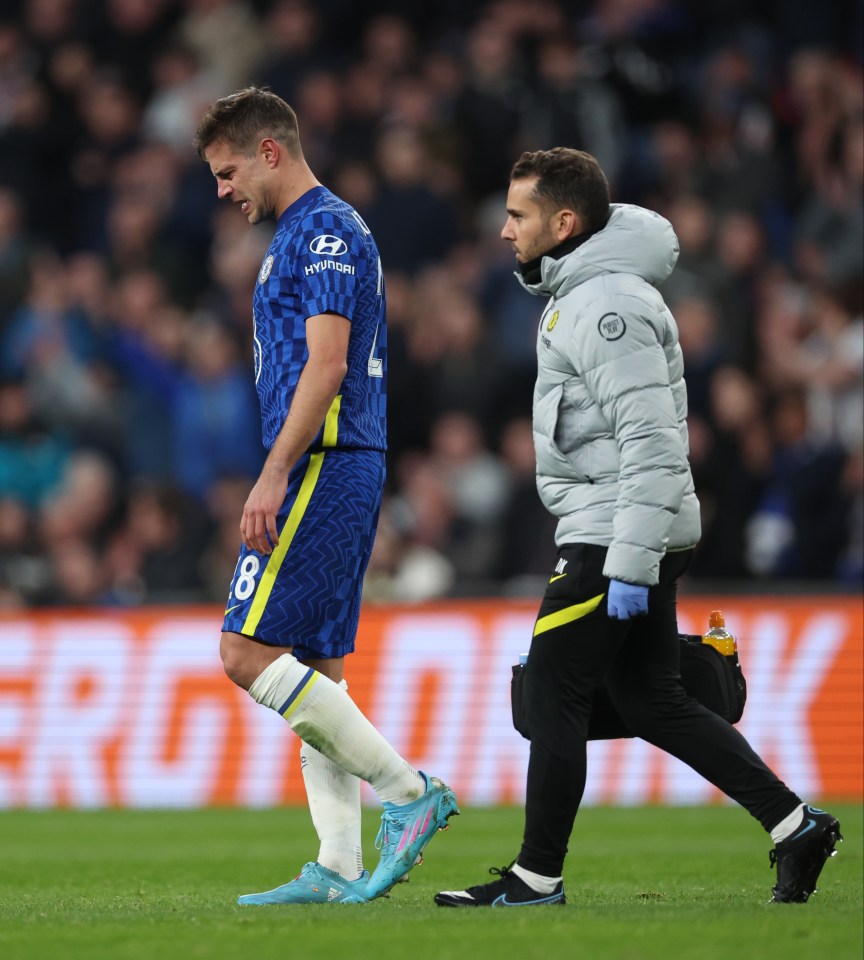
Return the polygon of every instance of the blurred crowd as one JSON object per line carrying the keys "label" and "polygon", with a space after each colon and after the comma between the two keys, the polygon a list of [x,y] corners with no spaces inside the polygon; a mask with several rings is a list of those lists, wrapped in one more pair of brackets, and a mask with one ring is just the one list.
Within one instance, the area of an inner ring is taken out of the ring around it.
{"label": "blurred crowd", "polygon": [[264,457],[251,371],[250,295],[273,225],[250,228],[236,208],[217,206],[215,182],[190,145],[199,118],[209,102],[249,83],[266,84],[296,107],[308,161],[319,178],[359,210],[376,235],[385,267],[390,321],[390,478],[365,596],[379,601],[532,592],[554,561],[553,524],[536,497],[530,416],[536,322],[542,305],[517,286],[510,247],[500,239],[509,168],[522,151],[569,144],[597,155],[608,175],[614,200],[645,205],[671,219],[681,241],[680,264],[663,290],[679,325],[689,392],[692,467],[703,510],[704,537],[690,579],[862,583],[864,319],[862,309],[864,135],[860,3],[764,0],[439,0],[435,4],[296,0],[5,0],[0,9],[0,607],[223,600],[237,558],[241,509]]}

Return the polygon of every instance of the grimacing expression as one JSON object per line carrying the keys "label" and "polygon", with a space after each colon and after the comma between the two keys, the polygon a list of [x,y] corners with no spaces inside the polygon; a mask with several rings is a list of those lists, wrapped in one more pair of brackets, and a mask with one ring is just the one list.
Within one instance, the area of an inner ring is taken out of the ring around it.
{"label": "grimacing expression", "polygon": [[507,219],[501,233],[502,238],[509,241],[518,261],[525,264],[557,246],[558,240],[552,228],[552,221],[555,215],[548,208],[539,204],[533,194],[537,177],[511,180],[507,198]]}
{"label": "grimacing expression", "polygon": [[220,199],[229,199],[234,203],[239,203],[241,210],[250,224],[256,224],[275,215],[268,187],[270,169],[265,160],[260,143],[253,156],[243,153],[222,140],[216,140],[205,149],[206,160],[217,182],[217,194]]}

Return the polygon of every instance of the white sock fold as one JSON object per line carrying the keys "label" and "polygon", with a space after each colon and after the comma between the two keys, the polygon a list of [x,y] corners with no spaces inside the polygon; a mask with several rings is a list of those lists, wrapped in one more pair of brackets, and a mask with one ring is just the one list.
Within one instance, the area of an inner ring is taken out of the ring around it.
{"label": "white sock fold", "polygon": [[784,840],[794,832],[803,821],[805,804],[803,802],[785,818],[778,823],[770,832],[772,840],[776,845]]}
{"label": "white sock fold", "polygon": [[[301,767],[311,816],[320,844],[317,862],[349,880],[359,879],[364,870],[361,834],[361,808],[360,779],[344,769],[303,741],[300,753]],[[348,683],[343,679],[338,685],[347,693]]]}
{"label": "white sock fold", "polygon": [[562,881],[562,877],[548,877],[529,871],[517,863],[510,870],[533,890],[539,893],[545,894],[549,894],[553,893],[558,884]]}
{"label": "white sock fold", "polygon": [[249,689],[251,698],[279,713],[303,741],[344,770],[369,783],[383,801],[403,806],[425,793],[426,784],[422,776],[398,754],[362,713],[343,689],[324,675],[299,663],[292,654],[286,653],[273,662],[258,676]]}

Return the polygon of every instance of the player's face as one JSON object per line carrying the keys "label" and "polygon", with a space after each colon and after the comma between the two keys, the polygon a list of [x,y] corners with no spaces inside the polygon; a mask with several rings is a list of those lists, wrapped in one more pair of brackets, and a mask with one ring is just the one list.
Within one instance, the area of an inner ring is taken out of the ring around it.
{"label": "player's face", "polygon": [[559,241],[553,230],[552,223],[555,215],[549,213],[548,208],[542,207],[532,196],[537,177],[512,180],[510,184],[507,200],[507,219],[500,236],[510,242],[517,259],[521,263],[526,263],[547,252],[557,245]]}
{"label": "player's face", "polygon": [[206,159],[217,182],[217,191],[219,199],[229,199],[234,203],[239,203],[241,210],[250,224],[255,224],[274,215],[273,206],[269,198],[268,175],[270,169],[263,159],[260,148],[252,157],[240,152],[223,141],[219,140],[208,146],[205,153]]}

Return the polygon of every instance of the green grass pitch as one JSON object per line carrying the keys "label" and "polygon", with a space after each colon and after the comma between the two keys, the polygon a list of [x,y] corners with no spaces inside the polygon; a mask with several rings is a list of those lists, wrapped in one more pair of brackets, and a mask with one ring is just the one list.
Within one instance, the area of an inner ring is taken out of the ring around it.
{"label": "green grass pitch", "polygon": [[[489,867],[505,865],[516,853],[522,822],[521,809],[468,809],[427,848],[426,861],[388,898],[370,904],[271,908],[237,907],[236,894],[268,888],[290,879],[317,849],[305,809],[168,811],[9,811],[0,813],[0,957],[4,960],[164,960],[206,958],[217,960],[306,960],[449,960],[594,958],[620,960],[861,960],[864,950],[862,923],[862,809],[858,806],[832,804],[847,838],[822,874],[819,893],[806,905],[766,906],[774,875],[768,868],[769,840],[744,812],[733,807],[607,809],[586,807],[577,819],[565,874],[567,906],[519,910],[444,910],[431,903],[434,892],[484,882]],[[378,862],[372,845],[378,816],[369,809],[364,824],[368,866]]]}

